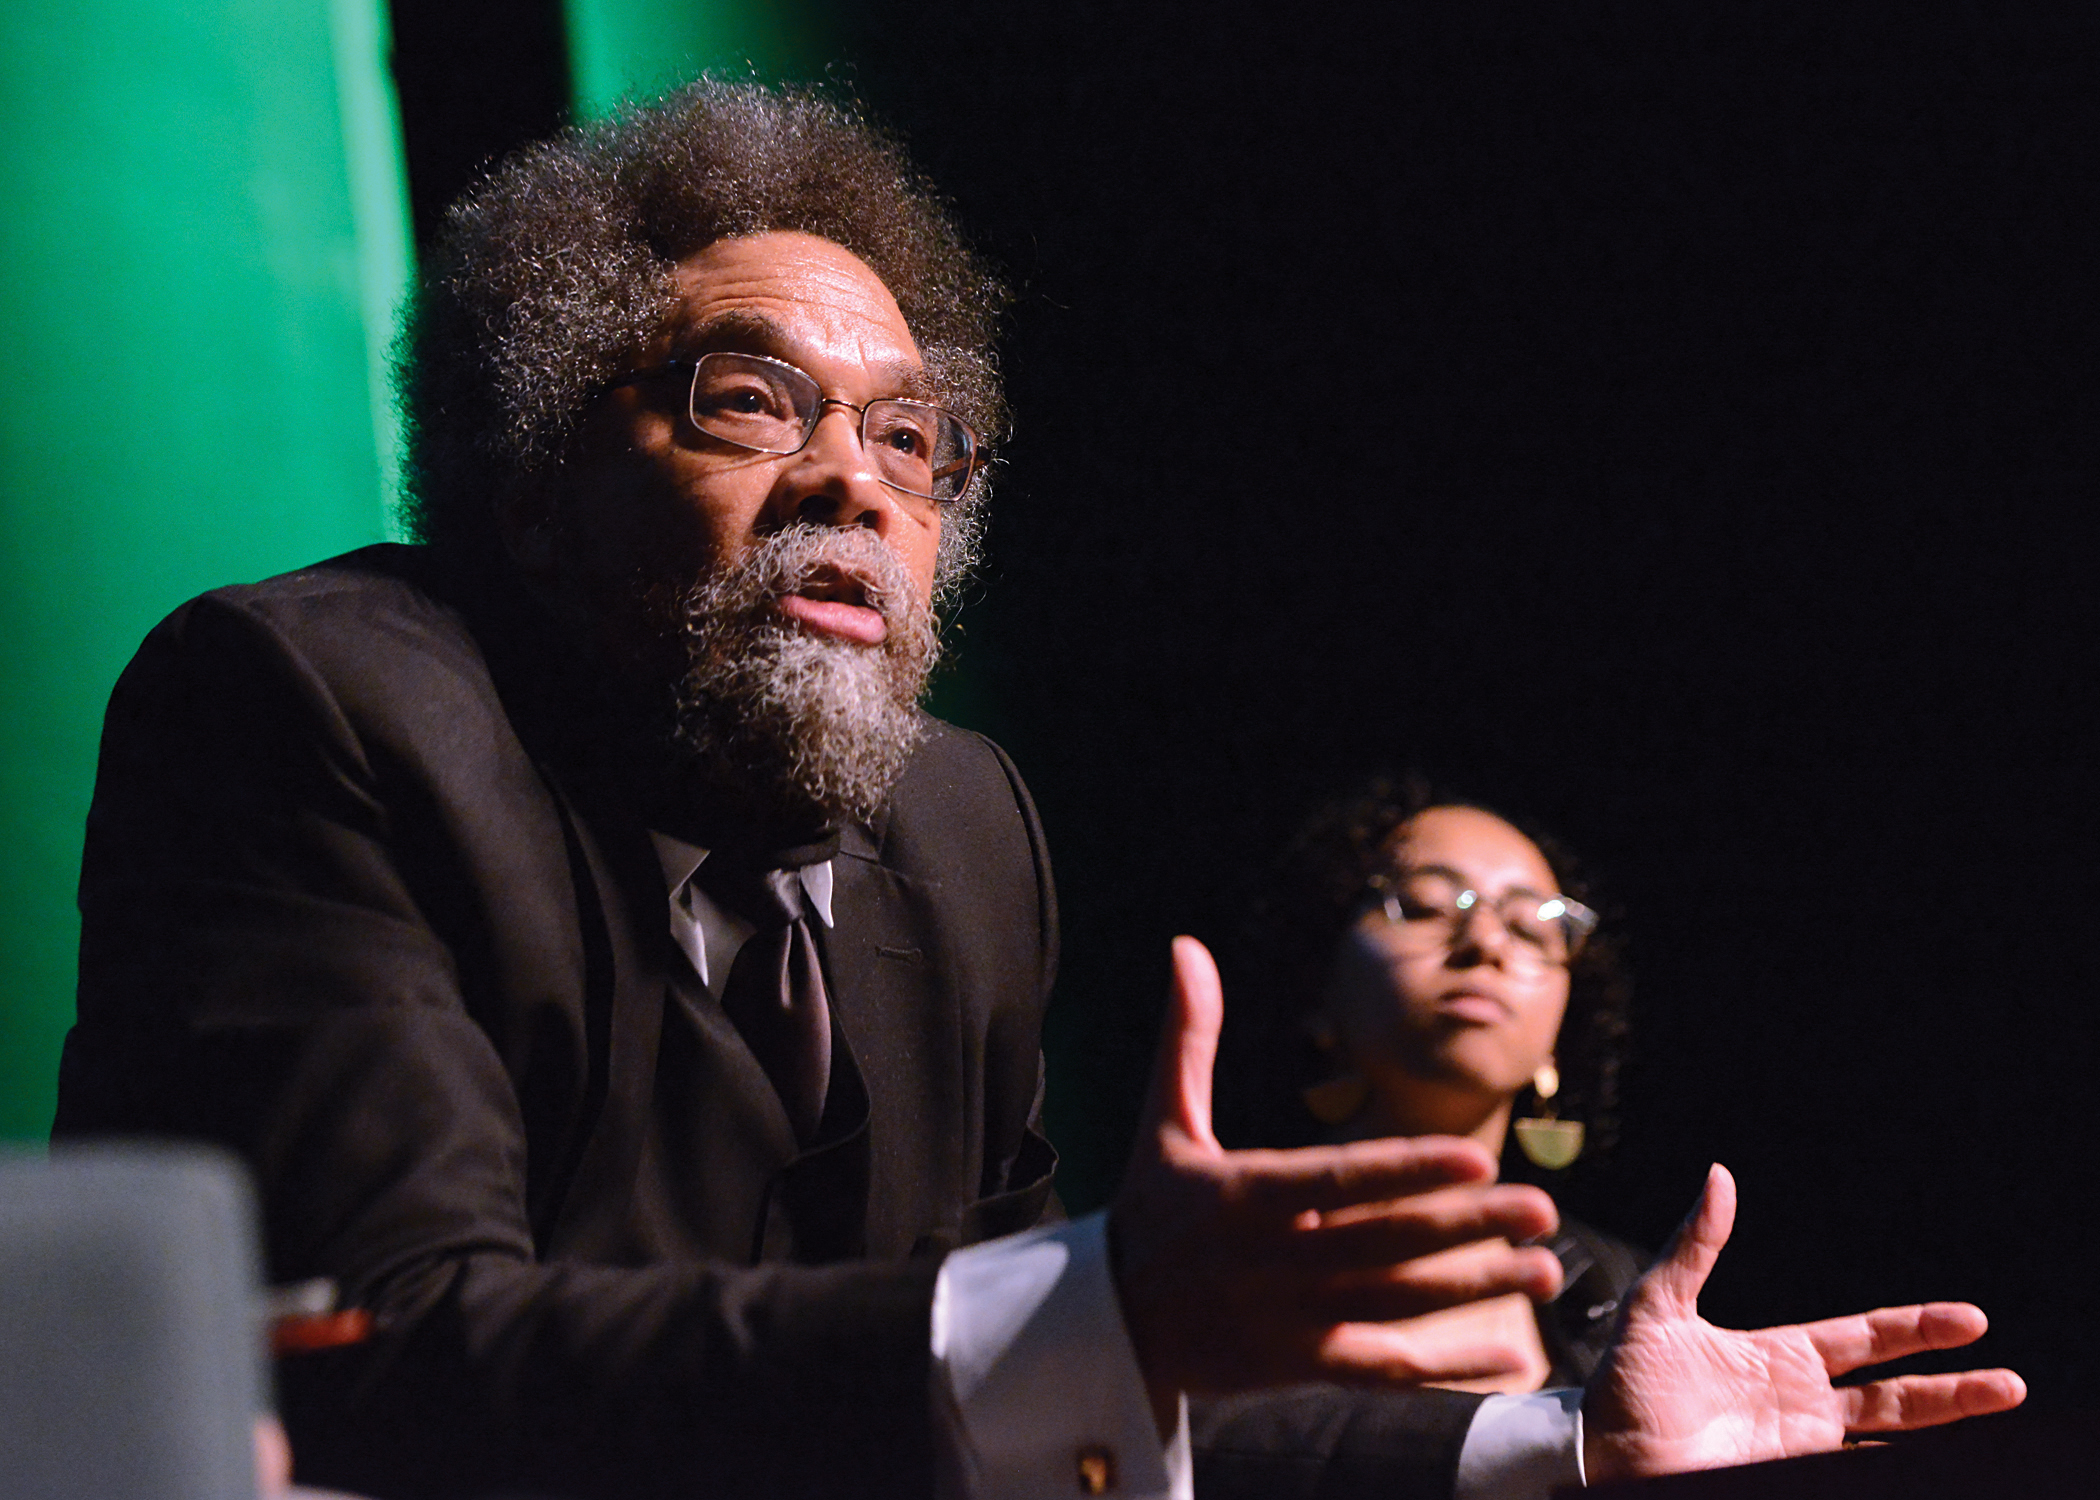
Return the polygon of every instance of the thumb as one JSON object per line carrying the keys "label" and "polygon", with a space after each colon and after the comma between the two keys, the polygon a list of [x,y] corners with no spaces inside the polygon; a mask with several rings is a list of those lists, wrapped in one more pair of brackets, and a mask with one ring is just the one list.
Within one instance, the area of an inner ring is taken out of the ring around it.
{"label": "thumb", "polygon": [[1203,943],[1184,935],[1173,940],[1171,980],[1160,1045],[1141,1138],[1170,1128],[1213,1152],[1220,1150],[1212,1129],[1212,1078],[1223,1013],[1222,988],[1215,962]]}
{"label": "thumb", "polygon": [[1732,1231],[1736,1207],[1736,1188],[1731,1173],[1717,1162],[1711,1166],[1701,1196],[1648,1277],[1649,1288],[1686,1316],[1695,1316],[1698,1297]]}

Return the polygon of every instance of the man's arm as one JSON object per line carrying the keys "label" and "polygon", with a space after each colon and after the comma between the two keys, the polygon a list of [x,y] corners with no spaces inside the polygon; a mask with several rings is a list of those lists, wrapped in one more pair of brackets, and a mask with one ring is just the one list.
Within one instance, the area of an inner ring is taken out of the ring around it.
{"label": "man's arm", "polygon": [[[593,1069],[614,1094],[631,1059],[585,1039],[619,1002],[574,914],[584,872],[534,767],[516,747],[478,659],[413,610],[390,608],[360,635],[307,630],[274,615],[208,600],[157,632],[113,699],[85,873],[81,1021],[68,1043],[60,1128],[197,1135],[228,1143],[250,1161],[261,1184],[274,1275],[331,1277],[377,1324],[366,1345],[287,1362],[282,1390],[303,1476],[379,1491],[545,1489],[584,1494],[819,1492],[841,1466],[869,1465],[907,1492],[932,1469],[925,1403],[933,1261],[741,1268],[730,1260],[621,1258],[615,1250],[557,1256],[565,1150],[594,1128]],[[474,834],[446,779],[475,781]],[[513,984],[492,994],[496,929]],[[296,609],[326,614],[338,599],[318,586]],[[482,1025],[497,1004],[534,1025]],[[550,1085],[522,1100],[518,1077]]]}
{"label": "man's arm", "polygon": [[[1176,1431],[1183,1389],[1255,1390],[1349,1370],[1362,1382],[1406,1387],[1447,1371],[1494,1371],[1514,1365],[1517,1352],[1483,1345],[1448,1365],[1418,1351],[1407,1334],[1344,1318],[1391,1318],[1515,1288],[1551,1290],[1560,1268],[1548,1251],[1509,1251],[1463,1266],[1421,1258],[1463,1242],[1543,1232],[1555,1219],[1549,1201],[1534,1189],[1481,1186],[1490,1164],[1471,1143],[1394,1141],[1299,1152],[1224,1153],[1209,1136],[1209,1078],[1222,1011],[1215,970],[1198,943],[1181,940],[1157,1078],[1112,1222],[1140,1236],[1136,1278],[1159,1294],[1144,1309],[1154,1334],[1211,1382],[1197,1386],[1136,1344],[1129,1258],[1098,1294],[1114,1305],[1096,1310],[1067,1261],[1093,1262],[1079,1237],[984,1245],[950,1263],[948,1294],[990,1299],[964,1346],[942,1340],[944,1383],[956,1400],[967,1473],[985,1496],[1069,1494],[1090,1451],[1118,1475],[1118,1492],[1150,1497],[1187,1494],[1187,1472],[1161,1466],[1159,1445]],[[1205,1411],[1197,1461],[1235,1493],[1271,1493],[1275,1482],[1360,1470],[1379,1477],[1382,1498],[1448,1495],[1475,1397],[1431,1392],[1349,1417],[1347,1434],[1337,1431],[1332,1404],[1304,1393]],[[1135,1364],[1127,1383],[1141,1407],[1149,1397],[1153,1421],[1131,1423],[1109,1401],[1123,1364]],[[1049,1277],[1030,1274],[1030,1258],[1059,1265]],[[1107,1327],[1075,1340],[1074,1328]]]}

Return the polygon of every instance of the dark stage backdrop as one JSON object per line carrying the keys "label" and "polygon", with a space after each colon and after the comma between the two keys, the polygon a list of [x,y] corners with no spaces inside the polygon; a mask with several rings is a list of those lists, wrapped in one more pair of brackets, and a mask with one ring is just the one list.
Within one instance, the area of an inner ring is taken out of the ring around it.
{"label": "dark stage backdrop", "polygon": [[1640,1010],[1623,1150],[1577,1206],[1635,1239],[1660,1244],[1716,1157],[1741,1179],[1742,1225],[1708,1298],[1718,1320],[1773,1322],[1928,1296],[1974,1297],[1997,1318],[1985,1357],[2023,1367],[2042,1393],[2067,1390],[2092,1335],[2096,945],[2088,556],[2095,482],[2100,38],[2091,6],[1726,7],[1661,4],[1378,6],[1378,25],[1320,7],[1025,7],[927,1],[867,7],[845,43],[851,84],[902,131],[1016,284],[1007,360],[1017,412],[984,587],[961,621],[962,710],[1011,746],[1043,805],[1069,917],[1066,971],[1051,1041],[1053,1123],[1078,1205],[1112,1189],[1155,1030],[1169,932],[1229,938],[1235,881],[1267,856],[1308,801],[1376,762],[1415,762],[1544,821],[1604,868],[1628,915]]}

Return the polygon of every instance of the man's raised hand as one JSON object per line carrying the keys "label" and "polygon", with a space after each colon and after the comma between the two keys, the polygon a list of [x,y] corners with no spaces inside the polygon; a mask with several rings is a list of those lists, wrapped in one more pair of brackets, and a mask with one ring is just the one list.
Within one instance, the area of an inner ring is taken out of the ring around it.
{"label": "man's raised hand", "polygon": [[1435,1349],[1389,1321],[1516,1290],[1543,1300],[1558,1291],[1561,1268],[1548,1251],[1499,1243],[1488,1253],[1424,1262],[1441,1250],[1476,1241],[1520,1242],[1549,1231],[1558,1220],[1550,1198],[1530,1187],[1491,1185],[1492,1162],[1471,1142],[1441,1138],[1389,1139],[1291,1151],[1224,1151],[1211,1132],[1211,1079],[1223,1009],[1217,969],[1202,944],[1184,936],[1174,942],[1172,984],[1157,1069],[1127,1174],[1109,1216],[1116,1280],[1127,1327],[1164,1428],[1180,1391],[1224,1392],[1314,1380],[1405,1385],[1496,1374],[1519,1367],[1521,1351],[1492,1340]]}
{"label": "man's raised hand", "polygon": [[1847,1435],[1901,1431],[2009,1409],[2024,1400],[2025,1384],[2009,1369],[1908,1376],[1836,1388],[1831,1380],[1861,1368],[1928,1350],[1966,1346],[1986,1330],[1983,1312],[1967,1303],[1936,1303],[1886,1309],[1813,1323],[1747,1332],[1718,1329],[1697,1316],[1697,1298],[1733,1225],[1736,1186],[1725,1167],[1713,1166],[1701,1198],[1663,1256],[1629,1298],[1618,1337],[1583,1398],[1585,1466],[1591,1481],[1737,1464],[1837,1448]]}

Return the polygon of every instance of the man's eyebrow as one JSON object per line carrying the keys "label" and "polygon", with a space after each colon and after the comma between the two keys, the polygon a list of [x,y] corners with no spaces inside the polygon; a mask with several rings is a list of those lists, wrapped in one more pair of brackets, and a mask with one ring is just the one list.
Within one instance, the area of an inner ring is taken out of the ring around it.
{"label": "man's eyebrow", "polygon": [[[737,352],[758,354],[796,364],[794,342],[781,324],[764,314],[747,309],[726,309],[705,319],[675,339],[674,351],[686,359],[710,352]],[[870,367],[891,393],[917,399],[934,399],[935,384],[923,366],[912,361],[878,361]]]}
{"label": "man's eyebrow", "polygon": [[704,353],[722,351],[749,352],[781,357],[789,341],[785,332],[778,323],[763,314],[746,309],[730,309],[717,313],[682,333],[674,340],[677,354],[688,357]]}

